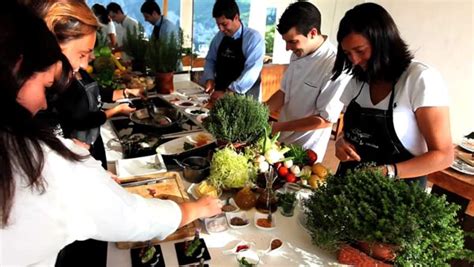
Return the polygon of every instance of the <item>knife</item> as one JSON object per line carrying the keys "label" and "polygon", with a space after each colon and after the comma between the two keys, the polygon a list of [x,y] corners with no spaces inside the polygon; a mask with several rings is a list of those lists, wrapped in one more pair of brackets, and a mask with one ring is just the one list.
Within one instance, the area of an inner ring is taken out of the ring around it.
{"label": "knife", "polygon": [[155,178],[141,181],[122,183],[121,186],[124,187],[132,187],[146,185],[150,185],[165,182],[165,180],[174,179],[174,177],[159,177]]}

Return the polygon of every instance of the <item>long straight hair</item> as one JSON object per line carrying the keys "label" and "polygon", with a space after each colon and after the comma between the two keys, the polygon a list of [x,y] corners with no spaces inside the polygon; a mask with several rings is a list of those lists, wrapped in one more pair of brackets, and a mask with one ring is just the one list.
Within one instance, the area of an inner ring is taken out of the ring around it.
{"label": "long straight hair", "polygon": [[[346,12],[339,25],[339,29],[337,34],[338,48],[335,64],[333,70],[333,81],[344,71],[353,74],[357,80],[366,82],[375,81],[382,81],[395,82],[408,67],[414,57],[408,49],[408,46],[400,36],[398,29],[394,21],[390,15],[382,6],[372,3],[365,3],[356,6],[352,9]],[[352,33],[360,34],[369,40],[372,47],[372,54],[367,67],[366,72],[357,66],[354,67],[352,63],[342,50],[341,43],[345,37]]]}
{"label": "long straight hair", "polygon": [[26,183],[34,193],[43,193],[46,189],[46,181],[42,175],[45,159],[45,153],[43,149],[43,144],[66,159],[73,161],[79,161],[84,158],[72,152],[48,129],[42,127],[28,110],[17,102],[17,95],[23,84],[37,73],[45,71],[59,61],[63,62],[63,69],[65,73],[55,84],[58,88],[66,86],[69,75],[72,70],[68,62],[65,58],[54,36],[48,29],[43,20],[35,16],[29,9],[14,3],[6,3],[0,11],[0,87],[3,93],[0,111],[0,228],[4,228],[8,225],[9,219],[15,196],[15,189],[19,182]]}

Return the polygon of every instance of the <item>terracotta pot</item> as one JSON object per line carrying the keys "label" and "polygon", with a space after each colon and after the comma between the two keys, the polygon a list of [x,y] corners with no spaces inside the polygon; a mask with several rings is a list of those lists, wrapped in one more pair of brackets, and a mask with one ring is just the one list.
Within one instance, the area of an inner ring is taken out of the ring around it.
{"label": "terracotta pot", "polygon": [[338,252],[338,262],[342,264],[346,264],[354,266],[375,267],[388,267],[393,265],[385,263],[381,261],[375,259],[369,256],[363,252],[349,245],[343,245]]}
{"label": "terracotta pot", "polygon": [[398,246],[395,245],[376,242],[371,242],[359,241],[358,243],[358,247],[364,252],[370,256],[383,261],[388,261],[392,262],[395,260],[396,256],[396,251],[398,250]]}
{"label": "terracotta pot", "polygon": [[157,93],[162,94],[169,94],[173,92],[174,92],[173,76],[173,72],[168,72],[170,73],[156,73],[155,76],[155,89]]}

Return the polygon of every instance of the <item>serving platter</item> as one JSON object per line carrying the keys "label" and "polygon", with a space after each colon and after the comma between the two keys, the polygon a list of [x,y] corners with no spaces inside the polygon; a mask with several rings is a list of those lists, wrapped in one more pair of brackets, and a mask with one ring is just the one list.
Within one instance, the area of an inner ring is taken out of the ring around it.
{"label": "serving platter", "polygon": [[474,167],[470,166],[459,158],[456,158],[450,167],[455,170],[462,173],[469,175],[474,175]]}
{"label": "serving platter", "polygon": [[[162,155],[178,155],[184,152],[190,151],[204,147],[216,142],[216,140],[211,134],[204,132],[195,132],[197,133],[192,133],[187,136],[181,137],[164,143],[157,147],[156,152]],[[184,142],[195,145],[195,147],[187,150],[184,149]]]}

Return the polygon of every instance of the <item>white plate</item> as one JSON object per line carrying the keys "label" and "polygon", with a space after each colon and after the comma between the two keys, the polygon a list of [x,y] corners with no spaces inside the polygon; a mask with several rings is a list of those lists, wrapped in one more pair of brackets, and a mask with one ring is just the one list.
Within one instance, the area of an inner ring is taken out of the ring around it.
{"label": "white plate", "polygon": [[181,101],[177,101],[173,102],[173,104],[179,107],[186,108],[197,106],[200,104],[196,102],[191,100],[179,100]]}
{"label": "white plate", "polygon": [[474,167],[471,166],[461,160],[462,159],[456,158],[451,166],[451,168],[462,173],[470,175],[474,175]]}
{"label": "white plate", "polygon": [[474,139],[465,138],[464,137],[462,141],[460,145],[459,143],[459,146],[466,150],[470,152],[473,152],[474,154]]}
{"label": "white plate", "polygon": [[216,140],[211,134],[203,132],[198,132],[196,133],[192,133],[187,136],[181,137],[167,142],[157,147],[156,152],[162,155],[176,155],[185,152],[183,146],[185,142],[193,144],[196,144],[199,136],[203,136],[207,140],[206,144],[186,151],[186,152],[206,146],[216,141]]}
{"label": "white plate", "polygon": [[[188,114],[194,116],[205,115],[207,116],[209,112],[210,111],[206,108],[202,107],[189,107],[191,108],[186,108],[185,111]],[[192,112],[197,112],[195,111],[200,111],[200,113],[194,113]]]}
{"label": "white plate", "polygon": [[255,212],[254,219],[254,224],[258,229],[267,231],[275,229],[276,225],[276,216],[274,213],[272,216],[272,222],[271,226],[273,227],[262,227],[257,224],[257,220],[263,218],[265,218],[265,220],[268,216],[269,215],[265,213]]}
{"label": "white plate", "polygon": [[[246,227],[250,225],[250,221],[248,219],[246,215],[246,212],[241,211],[239,212],[226,212],[225,215],[227,219],[227,221],[230,227],[236,229],[241,229]],[[235,217],[239,217],[248,222],[244,225],[232,225],[231,222],[232,218],[234,218]]]}
{"label": "white plate", "polygon": [[167,170],[165,164],[161,155],[157,154],[155,155],[135,158],[129,159],[120,159],[115,162],[117,175],[119,179],[123,179],[132,177],[137,176],[149,175],[166,172]]}

